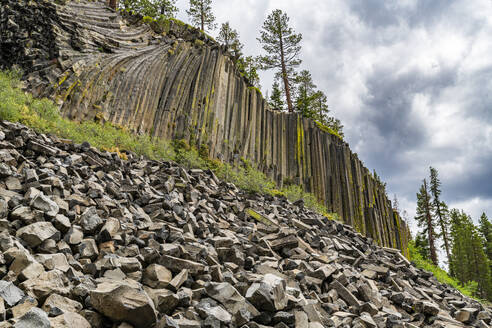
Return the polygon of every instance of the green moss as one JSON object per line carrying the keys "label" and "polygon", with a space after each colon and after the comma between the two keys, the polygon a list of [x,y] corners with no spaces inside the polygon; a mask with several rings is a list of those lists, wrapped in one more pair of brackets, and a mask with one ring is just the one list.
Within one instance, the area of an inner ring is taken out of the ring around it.
{"label": "green moss", "polygon": [[63,74],[62,75],[58,82],[58,86],[60,86],[66,81],[69,76],[70,75],[68,71],[67,71]]}
{"label": "green moss", "polygon": [[276,224],[266,217],[262,215],[250,208],[249,208],[244,211],[249,215],[249,216],[253,218],[257,221],[269,226],[274,225]]}
{"label": "green moss", "polygon": [[319,129],[323,131],[331,134],[337,137],[341,140],[343,140],[343,138],[334,130],[318,121],[315,121]]}
{"label": "green moss", "polygon": [[202,40],[196,39],[194,41],[195,46],[196,46],[200,47],[204,45],[204,42]]}
{"label": "green moss", "polygon": [[254,86],[249,86],[248,89],[251,90],[255,90],[263,99],[263,97],[262,93],[260,89]]}

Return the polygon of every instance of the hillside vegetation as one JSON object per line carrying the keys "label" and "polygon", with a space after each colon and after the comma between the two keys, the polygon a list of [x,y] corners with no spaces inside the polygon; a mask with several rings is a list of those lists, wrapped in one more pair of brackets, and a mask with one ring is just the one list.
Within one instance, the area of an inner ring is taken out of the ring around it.
{"label": "hillside vegetation", "polygon": [[194,145],[188,145],[184,140],[177,140],[171,141],[158,138],[152,138],[148,135],[136,136],[123,127],[117,127],[110,124],[96,121],[88,121],[78,122],[69,120],[61,116],[56,105],[50,99],[37,99],[21,90],[20,73],[12,71],[0,71],[0,119],[24,124],[39,132],[56,135],[62,138],[72,139],[76,143],[88,142],[99,149],[118,153],[122,159],[126,159],[126,152],[131,152],[155,160],[175,161],[186,167],[191,168],[211,169],[220,179],[234,183],[237,187],[250,192],[281,196],[283,195],[293,203],[302,199],[307,207],[332,219],[338,219],[338,215],[334,213],[328,213],[326,207],[319,203],[314,195],[303,191],[300,186],[291,184],[280,189],[276,187],[275,183],[254,167],[249,161],[242,159],[240,165],[235,166],[216,160],[208,159],[206,147],[198,148]]}

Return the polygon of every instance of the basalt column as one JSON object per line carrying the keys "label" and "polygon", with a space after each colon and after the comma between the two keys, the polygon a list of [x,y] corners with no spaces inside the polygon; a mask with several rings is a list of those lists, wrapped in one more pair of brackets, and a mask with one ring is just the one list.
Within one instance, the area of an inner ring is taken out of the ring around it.
{"label": "basalt column", "polygon": [[26,85],[35,95],[52,97],[59,104],[63,115],[76,120],[103,120],[126,127],[137,133],[147,133],[155,137],[184,139],[193,144],[207,148],[211,157],[230,162],[238,161],[242,157],[248,159],[279,184],[298,183],[325,203],[329,211],[337,213],[343,220],[382,245],[406,249],[408,230],[404,223],[393,210],[383,188],[343,140],[322,130],[312,121],[293,114],[276,112],[269,109],[260,92],[249,84],[237,69],[232,58],[219,44],[196,29],[174,20],[158,23],[146,23],[136,17],[124,17],[108,7],[107,1],[71,1],[65,2],[0,0],[0,67],[19,66],[24,69]]}

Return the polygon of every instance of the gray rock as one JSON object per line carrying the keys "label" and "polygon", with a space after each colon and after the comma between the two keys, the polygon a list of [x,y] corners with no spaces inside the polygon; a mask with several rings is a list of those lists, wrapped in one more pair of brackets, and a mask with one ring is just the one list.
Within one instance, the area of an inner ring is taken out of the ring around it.
{"label": "gray rock", "polygon": [[217,320],[224,324],[228,324],[231,322],[232,318],[231,314],[229,313],[223,308],[219,305],[214,300],[205,298],[201,300],[195,308],[203,319],[210,318]]}
{"label": "gray rock", "polygon": [[59,210],[59,206],[57,204],[42,193],[40,193],[31,201],[30,206],[38,210],[43,211],[46,215],[50,217],[54,217],[58,214]]}
{"label": "gray rock", "polygon": [[52,238],[59,239],[61,233],[49,222],[35,222],[16,231],[16,236],[22,239],[31,247],[35,247],[39,245],[46,240]]}
{"label": "gray rock", "polygon": [[17,287],[11,282],[0,280],[0,296],[9,306],[13,306],[19,302],[24,296],[25,295],[23,291]]}
{"label": "gray rock", "polygon": [[14,328],[50,328],[51,326],[48,316],[44,311],[36,307],[32,308],[25,314],[14,324]]}
{"label": "gray rock", "polygon": [[145,270],[143,276],[143,283],[150,287],[155,288],[166,288],[172,280],[172,273],[165,267],[161,265],[157,264],[150,264]]}
{"label": "gray rock", "polygon": [[84,233],[93,234],[99,228],[103,225],[103,221],[98,215],[95,207],[91,207],[86,209],[80,218],[80,226],[81,226]]}
{"label": "gray rock", "polygon": [[331,288],[335,289],[340,297],[349,304],[357,307],[361,305],[361,302],[346,288],[338,281],[335,281],[330,284]]}
{"label": "gray rock", "polygon": [[114,321],[126,321],[138,327],[151,327],[157,323],[157,315],[152,301],[148,295],[142,290],[137,289],[121,282],[105,282],[98,285],[96,289],[90,292],[91,305],[98,311]]}
{"label": "gray rock", "polygon": [[92,327],[88,320],[84,318],[84,317],[77,313],[71,312],[67,312],[55,317],[50,319],[50,323],[52,328],[90,328]]}
{"label": "gray rock", "polygon": [[287,305],[288,300],[285,291],[286,284],[284,280],[272,274],[266,274],[261,282],[262,283],[253,283],[247,291],[246,294],[246,299],[258,309],[274,312],[284,309]]}

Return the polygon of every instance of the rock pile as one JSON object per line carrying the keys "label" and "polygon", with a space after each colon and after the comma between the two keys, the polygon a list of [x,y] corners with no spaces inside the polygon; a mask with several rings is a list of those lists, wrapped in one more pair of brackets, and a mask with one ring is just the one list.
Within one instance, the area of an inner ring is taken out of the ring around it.
{"label": "rock pile", "polygon": [[23,84],[34,96],[48,97],[56,101],[65,117],[77,120],[101,120],[124,126],[132,131],[166,139],[177,138],[202,146],[202,151],[208,151],[209,157],[230,162],[237,161],[243,157],[254,163],[269,177],[279,183],[291,181],[313,191],[329,210],[344,218],[344,222],[358,228],[361,233],[377,240],[380,245],[407,250],[408,227],[393,209],[382,185],[344,141],[328,132],[312,120],[293,113],[283,113],[270,109],[260,92],[243,77],[230,54],[199,30],[174,19],[144,24],[140,17],[123,15],[108,8],[106,0],[0,0],[0,68],[9,69],[16,65],[24,71]]}
{"label": "rock pile", "polygon": [[102,152],[86,143],[78,144],[33,132],[22,125],[2,122],[0,132],[0,309],[1,327],[157,327],[161,328],[180,327],[278,327],[316,328],[321,327],[487,327],[491,320],[491,311],[449,287],[438,283],[432,275],[416,268],[396,250],[380,247],[348,226],[327,219],[304,208],[302,202],[292,204],[283,198],[245,194],[232,185],[219,181],[211,171],[187,170],[173,163],[151,161],[128,154],[128,161],[123,161],[114,153]]}

